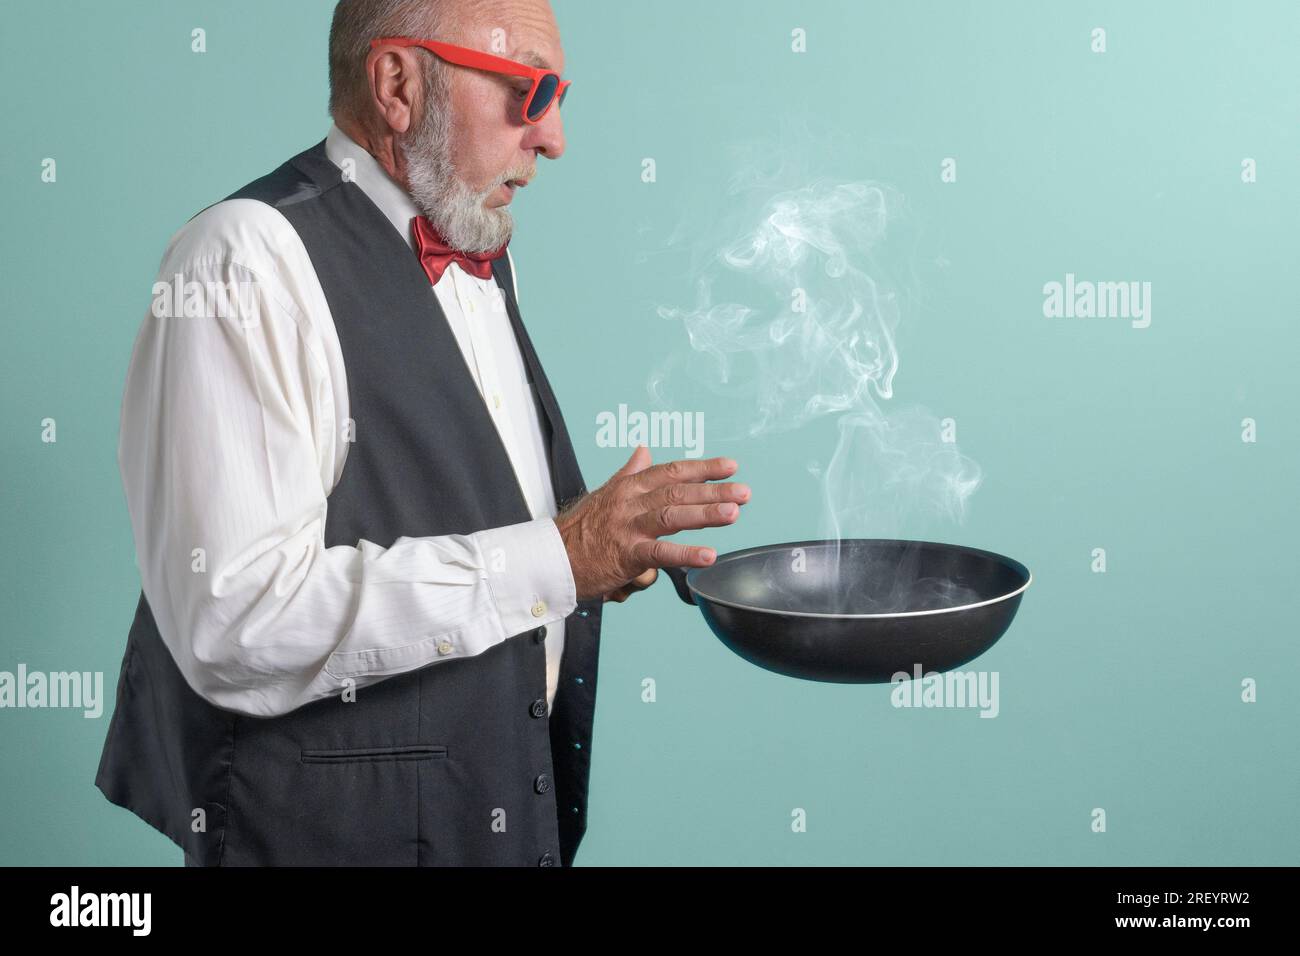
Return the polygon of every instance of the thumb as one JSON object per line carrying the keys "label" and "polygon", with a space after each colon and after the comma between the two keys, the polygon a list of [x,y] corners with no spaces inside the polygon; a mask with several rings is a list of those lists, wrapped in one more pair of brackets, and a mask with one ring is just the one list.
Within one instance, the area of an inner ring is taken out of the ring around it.
{"label": "thumb", "polygon": [[638,444],[636,448],[629,459],[612,477],[618,478],[636,474],[646,469],[652,462],[652,458],[646,446]]}

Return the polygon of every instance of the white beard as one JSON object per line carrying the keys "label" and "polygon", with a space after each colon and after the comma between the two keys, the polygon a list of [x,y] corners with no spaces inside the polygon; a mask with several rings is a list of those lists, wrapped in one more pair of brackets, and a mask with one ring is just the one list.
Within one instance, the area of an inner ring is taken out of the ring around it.
{"label": "white beard", "polygon": [[486,199],[503,183],[515,178],[526,178],[530,171],[509,170],[481,192],[474,192],[457,174],[451,161],[452,131],[447,108],[426,108],[418,124],[396,141],[404,159],[411,196],[417,208],[435,227],[452,248],[469,254],[496,250],[512,237],[514,218],[505,206],[489,208],[484,205]]}

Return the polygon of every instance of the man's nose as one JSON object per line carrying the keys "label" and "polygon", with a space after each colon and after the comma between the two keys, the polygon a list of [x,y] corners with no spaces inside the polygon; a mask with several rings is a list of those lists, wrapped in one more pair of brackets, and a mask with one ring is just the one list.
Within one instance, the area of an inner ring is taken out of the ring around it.
{"label": "man's nose", "polygon": [[551,159],[557,159],[564,153],[565,141],[559,103],[553,104],[543,118],[535,124],[530,124],[523,145],[524,149],[535,150]]}

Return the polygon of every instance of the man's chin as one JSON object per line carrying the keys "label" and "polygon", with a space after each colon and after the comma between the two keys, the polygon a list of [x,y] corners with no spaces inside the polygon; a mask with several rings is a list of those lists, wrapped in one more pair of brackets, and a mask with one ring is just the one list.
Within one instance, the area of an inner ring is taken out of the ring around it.
{"label": "man's chin", "polygon": [[[469,230],[457,229],[453,235],[439,227],[439,231],[455,247],[470,252],[494,250],[509,240],[513,234],[514,222],[512,214],[505,208],[488,206],[486,199],[480,201],[476,215],[472,217],[459,217],[454,215],[450,218],[464,226],[466,218],[472,219],[473,227]],[[442,221],[446,221],[443,216],[426,215],[435,225]],[[504,237],[494,242],[491,240],[498,236]]]}
{"label": "man's chin", "polygon": [[514,223],[512,214],[503,207],[497,207],[488,210],[492,220],[493,229],[487,232],[496,235],[501,236],[500,240],[494,243],[491,248],[496,248],[510,239],[513,233]]}

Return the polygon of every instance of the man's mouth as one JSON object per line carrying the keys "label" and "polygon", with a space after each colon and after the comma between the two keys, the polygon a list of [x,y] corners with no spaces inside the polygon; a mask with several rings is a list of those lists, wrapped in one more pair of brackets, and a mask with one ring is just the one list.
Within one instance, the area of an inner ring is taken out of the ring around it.
{"label": "man's mouth", "polygon": [[528,185],[532,177],[526,177],[507,180],[501,183],[498,188],[505,191],[507,201],[512,198],[518,188],[522,188]]}

